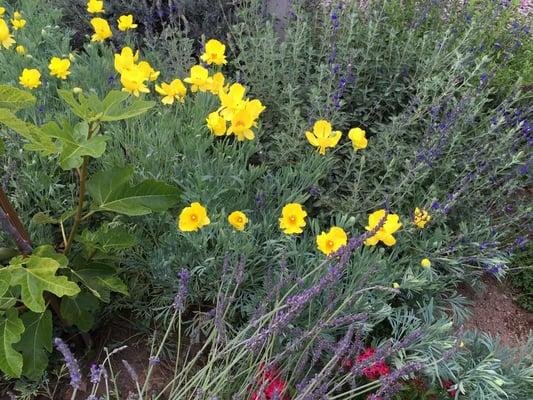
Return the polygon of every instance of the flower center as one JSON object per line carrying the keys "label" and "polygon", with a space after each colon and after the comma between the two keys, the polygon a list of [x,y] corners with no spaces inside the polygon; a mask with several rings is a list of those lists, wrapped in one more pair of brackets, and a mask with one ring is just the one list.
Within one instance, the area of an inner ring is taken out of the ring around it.
{"label": "flower center", "polygon": [[328,240],[327,243],[327,247],[332,248],[334,247],[334,243],[333,240]]}
{"label": "flower center", "polygon": [[192,221],[197,221],[198,218],[197,215],[193,214],[194,215],[190,215],[192,216],[190,217]]}
{"label": "flower center", "polygon": [[218,57],[217,53],[211,53],[211,58],[213,59],[217,59]]}
{"label": "flower center", "polygon": [[242,217],[238,217],[237,220],[238,223],[242,223],[243,222],[243,218]]}
{"label": "flower center", "polygon": [[235,126],[241,127],[245,125],[244,122],[245,121],[239,120],[235,123]]}
{"label": "flower center", "polygon": [[293,215],[292,214],[289,218],[289,220],[293,225],[296,221],[296,217]]}

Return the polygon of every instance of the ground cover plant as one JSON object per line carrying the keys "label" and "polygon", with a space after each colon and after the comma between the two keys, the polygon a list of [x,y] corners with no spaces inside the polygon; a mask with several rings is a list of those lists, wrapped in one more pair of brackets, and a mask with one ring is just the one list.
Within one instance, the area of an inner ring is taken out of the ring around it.
{"label": "ground cover plant", "polygon": [[[509,267],[530,272],[531,257],[514,255],[527,248],[531,232],[531,202],[527,191],[531,184],[531,21],[527,2],[386,1],[290,1],[285,15],[270,16],[271,4],[257,0],[220,5],[224,35],[191,33],[175,17],[191,11],[183,2],[143,2],[138,11],[123,2],[89,0],[75,18],[63,3],[28,0],[0,3],[0,120],[3,166],[0,221],[3,227],[0,278],[0,367],[2,392],[23,398],[318,399],[525,399],[533,396],[532,341],[510,349],[488,334],[460,329],[468,314],[468,301],[456,289],[462,283],[482,287],[485,273],[503,280]],[[124,315],[136,322],[147,349],[145,370],[137,371],[118,345],[94,350],[94,332]],[[193,24],[197,31],[206,22],[200,6]],[[153,384],[165,365],[169,376],[158,388]],[[120,375],[128,375],[130,388],[118,387]]]}

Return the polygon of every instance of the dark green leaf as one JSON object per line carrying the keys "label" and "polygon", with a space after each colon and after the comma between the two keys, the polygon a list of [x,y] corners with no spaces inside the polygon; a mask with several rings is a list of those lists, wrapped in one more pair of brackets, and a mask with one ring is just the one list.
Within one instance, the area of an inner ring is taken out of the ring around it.
{"label": "dark green leaf", "polygon": [[49,309],[42,313],[36,313],[29,311],[21,315],[21,319],[25,327],[25,330],[20,341],[13,347],[22,353],[23,357],[23,365],[22,374],[32,380],[38,380],[48,365],[48,355],[52,350],[52,315]]}
{"label": "dark green leaf", "polygon": [[126,249],[135,246],[137,242],[136,238],[123,227],[121,226],[110,227],[109,225],[103,225],[101,228],[94,232],[86,230],[81,234],[80,241],[86,246],[88,251],[98,250],[104,253],[108,253],[113,250]]}
{"label": "dark green leaf", "polygon": [[179,190],[178,189],[163,182],[150,179],[142,182],[134,186],[130,186],[129,182],[133,174],[133,168],[128,166],[126,167],[118,167],[111,170],[98,173],[92,178],[88,184],[88,190],[95,202],[92,206],[93,209],[101,211],[111,211],[131,216],[135,216],[148,214],[152,212],[164,211],[171,207],[177,202]]}
{"label": "dark green leaf", "polygon": [[19,319],[17,310],[13,308],[8,310],[7,310],[5,314],[0,316],[0,370],[4,372],[7,376],[18,378],[22,374],[23,359],[22,355],[13,348],[13,344],[19,342],[24,331],[24,323]]}
{"label": "dark green leaf", "polygon": [[89,289],[92,294],[105,302],[110,302],[110,292],[117,292],[128,296],[128,291],[127,287],[124,283],[118,276],[116,269],[112,266],[100,263],[92,262],[94,263],[88,263],[74,270],[73,271],[74,276]]}
{"label": "dark green leaf", "polygon": [[94,325],[95,319],[94,314],[99,308],[99,301],[93,294],[86,292],[82,292],[74,297],[64,297],[61,302],[60,311],[63,318],[70,323],[76,325],[82,332],[88,332]]}

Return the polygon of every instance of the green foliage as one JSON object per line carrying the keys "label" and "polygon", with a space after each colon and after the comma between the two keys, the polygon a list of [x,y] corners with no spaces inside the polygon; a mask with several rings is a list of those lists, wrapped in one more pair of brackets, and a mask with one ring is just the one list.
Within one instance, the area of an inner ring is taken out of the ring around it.
{"label": "green foliage", "polygon": [[[93,328],[100,301],[109,302],[112,292],[128,295],[127,287],[118,275],[113,253],[134,246],[136,242],[126,229],[103,223],[93,232],[87,230],[78,238],[78,227],[96,211],[107,211],[133,216],[165,211],[177,202],[179,193],[177,188],[155,180],[145,180],[133,187],[128,184],[133,176],[133,167],[116,168],[106,172],[95,173],[92,179],[88,179],[90,159],[99,159],[105,152],[110,137],[101,133],[101,123],[120,121],[141,115],[154,106],[154,102],[130,98],[128,94],[112,90],[101,100],[94,94],[87,96],[80,94],[77,101],[71,91],[59,90],[58,94],[82,120],[73,124],[64,116],[59,123],[50,121],[38,126],[17,117],[14,113],[34,105],[35,97],[18,89],[3,85],[0,89],[2,96],[0,111],[0,123],[20,135],[28,142],[25,146],[27,150],[39,152],[43,156],[56,156],[62,170],[77,170],[79,177],[79,197],[75,211],[56,210],[62,215],[57,219],[42,212],[35,214],[33,221],[38,224],[61,225],[64,250],[58,254],[54,249],[58,244],[38,246],[32,254],[13,257],[5,268],[0,269],[0,293],[3,309],[1,340],[4,344],[0,360],[0,370],[13,377],[24,376],[32,380],[40,379],[48,364],[48,355],[51,351],[52,319],[49,302],[62,299],[58,317],[86,332]],[[86,185],[95,202],[87,212],[84,206]],[[16,308],[17,302],[30,309],[19,320]],[[64,231],[65,227],[72,220],[69,236]],[[71,263],[68,257],[74,248],[74,256]],[[106,259],[106,262],[95,262],[93,258]]]}
{"label": "green foliage", "polygon": [[173,186],[154,180],[146,180],[134,186],[130,186],[129,182],[133,175],[133,167],[128,166],[107,171],[98,172],[88,183],[88,190],[95,202],[91,207],[95,211],[109,211],[132,216],[136,216],[145,215],[155,211],[164,211],[171,207],[176,203],[179,191]]}
{"label": "green foliage", "polygon": [[512,270],[508,276],[513,287],[517,288],[519,293],[517,294],[516,301],[523,307],[530,312],[533,312],[533,244],[529,241],[524,249],[519,249],[515,254],[511,260],[511,264]]}
{"label": "green foliage", "polygon": [[[166,107],[122,93],[113,66],[113,50],[131,42],[127,34],[114,32],[113,44],[80,44],[88,30],[84,0],[63,9],[66,18],[82,18],[70,27],[78,29],[72,73],[67,82],[51,79],[32,95],[10,86],[0,86],[0,122],[5,140],[6,189],[24,221],[29,221],[34,243],[41,244],[27,260],[15,257],[8,267],[0,269],[0,310],[4,328],[4,352],[14,361],[0,364],[5,374],[36,379],[46,365],[49,349],[47,296],[60,296],[60,316],[72,330],[87,332],[97,325],[101,312],[114,316],[126,307],[139,319],[164,322],[179,285],[175,274],[184,267],[191,273],[188,320],[179,324],[191,338],[200,337],[208,350],[201,353],[202,365],[192,362],[177,372],[174,398],[192,397],[207,387],[206,396],[229,397],[236,393],[246,398],[261,363],[275,358],[292,389],[306,377],[327,375],[332,388],[347,378],[332,350],[315,356],[315,343],[335,345],[349,327],[317,328],[334,317],[364,313],[369,318],[355,327],[363,345],[381,345],[390,337],[396,343],[417,330],[423,338],[386,359],[398,370],[412,361],[427,365],[421,373],[432,389],[447,399],[439,384],[446,378],[465,391],[458,396],[475,399],[530,398],[531,369],[524,356],[516,363],[490,339],[464,339],[465,347],[457,349],[453,328],[468,316],[466,300],[455,290],[458,282],[477,283],[482,273],[495,267],[505,274],[513,235],[524,235],[531,205],[519,197],[513,213],[501,208],[527,185],[531,176],[519,171],[530,162],[523,123],[512,117],[519,111],[523,121],[530,119],[530,38],[508,28],[521,17],[497,2],[374,1],[366,2],[334,2],[296,1],[284,20],[283,37],[262,1],[241,1],[229,35],[205,34],[226,41],[229,64],[223,70],[228,84],[237,80],[266,105],[254,142],[237,143],[230,137],[214,138],[205,126],[206,116],[220,106],[210,93],[187,94],[185,103]],[[369,212],[385,207],[400,215],[403,225],[394,247],[362,247],[353,254],[335,287],[310,302],[283,333],[271,338],[258,354],[242,344],[285,311],[284,300],[321,281],[328,268],[316,247],[316,236],[334,225],[344,228],[352,239],[365,229]],[[55,28],[60,16],[56,2],[27,1],[28,29],[17,34],[33,58],[0,51],[0,77],[13,86],[23,67],[39,67],[43,73],[51,56],[69,54],[69,34]],[[186,75],[199,42],[157,18],[152,32],[135,36],[135,44],[166,81]],[[322,157],[306,142],[304,133],[319,118],[329,119],[344,134],[338,146]],[[199,200],[206,207],[212,224],[195,233],[178,232],[175,213],[164,213],[177,204],[182,207]],[[286,237],[276,225],[284,203],[300,201],[308,212],[307,227],[300,237]],[[346,132],[355,126],[366,129],[369,147],[354,152]],[[251,221],[243,232],[235,232],[225,220],[233,210],[243,210]],[[198,27],[209,22],[202,10],[213,2],[188,2],[189,13],[202,19],[184,23]],[[433,218],[423,231],[411,224],[414,207],[427,208]],[[131,13],[141,22],[144,10],[167,10],[165,2],[147,2]],[[24,312],[18,320],[15,308],[25,303],[45,313]],[[291,344],[316,327],[318,332],[300,347]],[[110,14],[137,6],[120,2],[109,5]],[[25,344],[29,337],[39,338],[34,353]],[[433,267],[421,269],[420,259],[429,257]],[[69,85],[83,85],[83,94],[74,94]],[[172,340],[162,354],[178,352]],[[366,382],[368,391],[378,388],[380,381]],[[261,320],[253,320],[261,308],[267,311]],[[401,286],[396,292],[389,288],[394,281]],[[331,389],[331,396],[350,395]],[[139,32],[150,31],[142,21]],[[513,50],[515,40],[524,44]]]}
{"label": "green foliage", "polygon": [[16,343],[15,349],[21,352],[23,356],[23,367],[22,374],[26,377],[32,380],[36,380],[40,378],[48,365],[48,355],[52,350],[52,336],[53,324],[51,311],[47,309],[42,313],[36,313],[29,311],[22,314],[21,319],[25,328],[20,341]]}
{"label": "green foliage", "polygon": [[21,336],[25,329],[23,322],[19,319],[17,309],[11,308],[6,311],[4,315],[0,316],[0,331],[2,338],[0,349],[0,369],[7,375],[13,377],[20,377],[23,365],[23,356],[13,348],[13,345],[21,340]]}

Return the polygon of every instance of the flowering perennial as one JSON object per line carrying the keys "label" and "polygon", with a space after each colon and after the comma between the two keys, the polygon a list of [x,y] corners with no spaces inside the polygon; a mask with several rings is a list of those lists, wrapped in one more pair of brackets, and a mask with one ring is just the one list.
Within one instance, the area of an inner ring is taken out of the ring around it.
{"label": "flowering perennial", "polygon": [[381,220],[385,218],[385,222],[374,235],[365,241],[365,245],[375,245],[381,240],[386,246],[392,246],[397,242],[393,235],[402,225],[399,220],[399,216],[396,214],[389,214],[383,209],[370,213],[368,220],[368,225],[364,228],[368,231],[372,231],[375,227],[379,225]]}
{"label": "flowering perennial", "polygon": [[340,131],[333,132],[332,128],[331,123],[325,120],[319,120],[315,122],[313,128],[313,132],[307,131],[305,134],[307,139],[311,145],[317,147],[320,154],[325,156],[326,148],[335,147],[339,141],[342,135]]}
{"label": "flowering perennial", "polygon": [[327,255],[334,253],[347,244],[347,235],[345,231],[340,227],[334,226],[327,233],[323,232],[317,236],[316,240],[318,249],[322,252]]}

